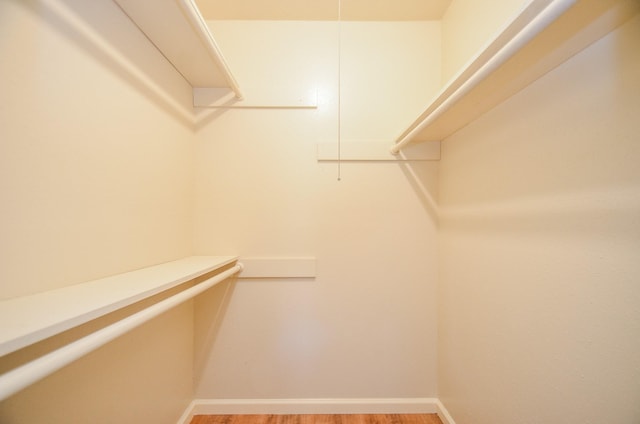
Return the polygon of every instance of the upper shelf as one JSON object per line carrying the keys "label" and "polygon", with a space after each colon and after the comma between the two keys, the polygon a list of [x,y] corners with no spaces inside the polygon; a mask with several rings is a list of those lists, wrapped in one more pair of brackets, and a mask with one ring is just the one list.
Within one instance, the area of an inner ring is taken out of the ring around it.
{"label": "upper shelf", "polygon": [[625,21],[640,10],[640,3],[635,0],[531,0],[524,9],[489,42],[440,92],[420,116],[400,135],[390,150],[396,155],[404,146],[414,142],[441,141],[539,78]]}
{"label": "upper shelf", "polygon": [[230,70],[223,56],[193,0],[114,0],[149,39],[187,80],[192,87],[229,88],[234,92],[236,97],[241,99],[242,95],[237,83]]}
{"label": "upper shelf", "polygon": [[7,354],[127,306],[165,291],[225,266],[237,260],[236,256],[193,256],[170,262],[89,282],[22,297],[0,301],[0,320],[3,324],[0,328],[0,356]]}

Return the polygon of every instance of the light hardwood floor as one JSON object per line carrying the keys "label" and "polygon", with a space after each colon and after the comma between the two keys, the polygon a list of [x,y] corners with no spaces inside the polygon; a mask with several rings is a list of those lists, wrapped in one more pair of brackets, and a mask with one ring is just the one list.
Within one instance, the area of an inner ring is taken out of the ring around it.
{"label": "light hardwood floor", "polygon": [[316,415],[195,415],[190,424],[443,424],[436,414],[335,414],[331,415],[327,414],[320,414]]}

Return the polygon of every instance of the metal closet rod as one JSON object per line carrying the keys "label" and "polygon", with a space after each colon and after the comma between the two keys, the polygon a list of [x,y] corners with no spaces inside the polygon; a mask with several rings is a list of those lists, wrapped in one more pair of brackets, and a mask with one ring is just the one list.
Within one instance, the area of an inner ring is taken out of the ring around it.
{"label": "metal closet rod", "polygon": [[233,267],[210,278],[199,284],[161,301],[147,308],[62,347],[12,370],[0,376],[0,402],[34,383],[122,335],[180,304],[200,294],[213,286],[242,271],[243,265],[239,263]]}
{"label": "metal closet rod", "polygon": [[[400,137],[390,149],[391,153],[395,155],[399,153],[401,149],[407,145],[423,130],[436,120],[462,97],[468,93],[490,74],[510,58],[574,4],[578,0],[551,0],[551,3],[542,10],[513,37],[493,55],[482,62],[480,56],[468,66],[479,68],[466,78],[463,77],[464,71],[448,86],[443,90],[430,107],[434,109],[418,124]],[[535,7],[535,0],[531,5]]]}

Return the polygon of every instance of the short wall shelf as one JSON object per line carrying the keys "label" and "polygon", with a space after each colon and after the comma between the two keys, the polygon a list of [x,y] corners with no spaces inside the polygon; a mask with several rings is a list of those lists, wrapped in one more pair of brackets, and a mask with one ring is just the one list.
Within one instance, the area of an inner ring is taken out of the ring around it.
{"label": "short wall shelf", "polygon": [[395,154],[410,143],[429,141],[441,141],[533,82],[618,26],[639,11],[640,3],[634,0],[530,0],[518,15],[507,25],[445,86],[425,110],[396,140],[390,151]]}
{"label": "short wall shelf", "polygon": [[237,277],[242,279],[279,278],[277,279],[290,278],[303,278],[307,279],[316,277],[316,257],[243,257],[240,259],[243,266],[243,270]]}
{"label": "short wall shelf", "polygon": [[266,98],[261,98],[254,95],[249,95],[242,99],[238,99],[230,89],[218,88],[193,88],[193,104],[195,108],[212,109],[317,109],[318,105],[317,95],[317,91],[303,95],[288,96],[277,93]]}
{"label": "short wall shelf", "polygon": [[137,302],[177,286],[183,283],[231,264],[238,259],[234,256],[193,256],[101,279],[23,297],[0,301],[0,320],[3,324],[0,328],[0,356],[7,354]]}
{"label": "short wall shelf", "polygon": [[[338,160],[342,162],[383,162],[387,161],[402,162],[425,161],[436,161],[440,160],[440,143],[439,141],[416,144],[406,147],[400,154],[394,155],[389,150],[388,141],[376,140],[346,140],[339,142],[322,142],[317,144],[317,160],[320,162],[337,162]],[[338,150],[340,153],[338,157]]]}

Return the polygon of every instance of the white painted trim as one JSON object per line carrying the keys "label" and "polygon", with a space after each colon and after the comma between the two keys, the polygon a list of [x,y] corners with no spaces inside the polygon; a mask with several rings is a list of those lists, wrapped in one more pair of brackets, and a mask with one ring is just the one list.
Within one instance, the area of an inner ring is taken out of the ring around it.
{"label": "white painted trim", "polygon": [[190,406],[190,410],[185,412],[178,424],[187,424],[194,415],[219,414],[341,414],[356,413],[370,414],[377,413],[435,413],[439,411],[437,398],[371,398],[361,399],[356,399],[195,399]]}
{"label": "white painted trim", "polygon": [[194,416],[195,400],[194,400],[189,403],[189,404],[187,408],[180,417],[177,422],[177,424],[189,424],[193,418]]}
{"label": "white painted trim", "polygon": [[178,420],[177,424],[189,424],[195,415],[256,414],[330,414],[341,413],[345,414],[362,413],[436,413],[444,424],[456,424],[446,408],[438,398],[370,398],[362,399],[355,399],[194,399]]}
{"label": "white painted trim", "polygon": [[440,419],[443,423],[444,424],[456,424],[452,417],[446,408],[438,398],[436,401],[437,414]]}

